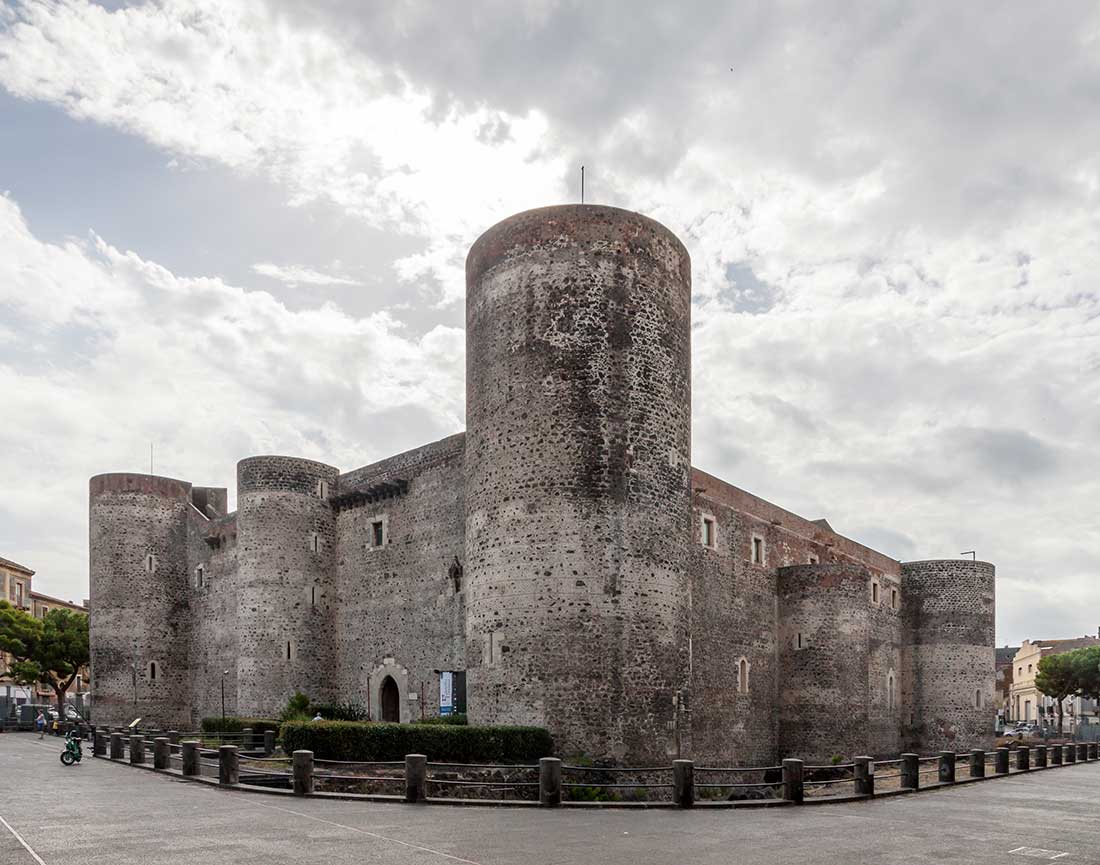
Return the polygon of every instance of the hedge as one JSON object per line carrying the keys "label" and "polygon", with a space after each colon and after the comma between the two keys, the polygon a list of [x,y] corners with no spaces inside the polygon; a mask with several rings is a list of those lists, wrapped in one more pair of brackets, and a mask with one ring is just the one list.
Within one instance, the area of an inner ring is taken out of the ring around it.
{"label": "hedge", "polygon": [[222,716],[202,718],[201,729],[203,733],[217,733],[221,732],[230,733],[240,732],[247,728],[251,728],[256,734],[271,730],[278,732],[281,722],[276,719],[228,716],[224,718],[224,726]]}
{"label": "hedge", "polygon": [[553,741],[548,731],[538,727],[506,726],[475,726],[328,721],[291,721],[283,723],[281,735],[285,752],[289,754],[296,750],[311,750],[317,759],[344,761],[397,761],[412,753],[425,754],[432,762],[530,763],[553,754]]}

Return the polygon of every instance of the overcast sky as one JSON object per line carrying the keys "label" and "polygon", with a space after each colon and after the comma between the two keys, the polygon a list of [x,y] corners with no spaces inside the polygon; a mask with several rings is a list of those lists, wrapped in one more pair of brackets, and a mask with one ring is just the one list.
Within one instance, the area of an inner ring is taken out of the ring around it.
{"label": "overcast sky", "polygon": [[148,470],[151,441],[156,473],[232,488],[237,460],[257,452],[302,455],[350,469],[464,428],[463,259],[470,243],[492,223],[523,208],[577,200],[579,165],[586,165],[587,200],[646,212],[679,233],[694,259],[694,465],[900,559],[951,557],[971,548],[998,566],[998,643],[1095,633],[1100,623],[1100,16],[1095,3],[818,2],[407,2],[176,0],[154,3],[5,0],[0,19],[0,555],[36,568],[38,590],[78,599],[87,596],[87,479],[98,472]]}

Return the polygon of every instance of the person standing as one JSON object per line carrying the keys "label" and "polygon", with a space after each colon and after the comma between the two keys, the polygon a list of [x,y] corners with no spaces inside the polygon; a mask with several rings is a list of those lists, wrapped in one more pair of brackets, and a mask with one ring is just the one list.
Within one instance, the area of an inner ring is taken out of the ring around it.
{"label": "person standing", "polygon": [[40,710],[39,711],[35,723],[39,733],[39,738],[43,740],[46,726],[46,719],[44,713]]}

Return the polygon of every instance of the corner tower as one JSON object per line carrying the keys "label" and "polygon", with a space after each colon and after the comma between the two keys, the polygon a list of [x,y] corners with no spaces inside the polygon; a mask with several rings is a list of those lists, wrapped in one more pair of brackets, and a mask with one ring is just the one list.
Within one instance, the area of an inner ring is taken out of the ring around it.
{"label": "corner tower", "polygon": [[610,207],[570,205],[527,211],[498,223],[479,238],[467,257],[467,393],[466,486],[467,660],[470,715],[475,722],[543,724],[554,734],[559,750],[636,761],[676,753],[678,732],[689,726],[675,723],[688,683],[688,546],[690,539],[690,262],[686,249],[668,229],[639,214]]}
{"label": "corner tower", "polygon": [[90,609],[89,630],[92,682],[97,722],[119,726],[141,716],[145,725],[166,728],[190,725],[190,662],[189,572],[187,554],[187,513],[191,505],[191,483],[152,475],[116,473],[94,476],[90,481],[89,519]]}
{"label": "corner tower", "polygon": [[908,720],[910,746],[923,752],[992,747],[994,737],[995,623],[995,567],[988,562],[964,560],[929,560],[902,564],[902,578],[908,645],[906,649],[912,716]]}

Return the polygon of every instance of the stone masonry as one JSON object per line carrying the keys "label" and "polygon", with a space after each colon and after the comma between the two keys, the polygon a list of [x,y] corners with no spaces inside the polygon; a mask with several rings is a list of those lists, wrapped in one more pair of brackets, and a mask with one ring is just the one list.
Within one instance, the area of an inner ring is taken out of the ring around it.
{"label": "stone masonry", "polygon": [[644,216],[608,207],[572,205],[531,211],[506,219],[477,240],[467,260],[467,432],[346,473],[320,463],[286,456],[253,456],[238,464],[236,512],[228,513],[226,489],[137,474],[98,475],[90,484],[91,639],[97,721],[118,725],[139,716],[154,726],[192,728],[202,716],[227,713],[273,715],[297,689],[317,700],[358,700],[375,719],[410,721],[440,713],[440,676],[459,673],[471,722],[539,724],[552,730],[560,752],[636,764],[678,756],[743,765],[771,764],[781,757],[828,757],[990,746],[992,735],[994,566],[967,561],[900,563],[696,469],[690,463],[690,259],[671,232]]}

